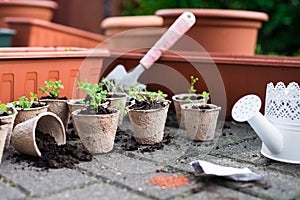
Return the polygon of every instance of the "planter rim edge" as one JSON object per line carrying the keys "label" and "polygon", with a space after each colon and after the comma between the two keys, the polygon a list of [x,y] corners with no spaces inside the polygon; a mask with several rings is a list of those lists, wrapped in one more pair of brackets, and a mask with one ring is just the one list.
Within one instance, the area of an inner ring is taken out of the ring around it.
{"label": "planter rim edge", "polygon": [[186,11],[189,11],[195,14],[196,17],[218,18],[226,18],[239,19],[237,18],[243,19],[247,19],[263,21],[268,21],[269,19],[268,15],[265,13],[256,11],[240,10],[220,9],[160,9],[155,12],[155,16],[156,15],[164,17],[168,16],[175,17]]}
{"label": "planter rim edge", "polygon": [[8,1],[0,1],[0,7],[1,5],[5,5],[7,6],[12,5],[27,6],[41,7],[50,8],[54,10],[58,8],[58,4],[56,2],[52,1],[45,0],[41,1],[36,1],[38,0],[32,1],[16,0],[10,0]]}

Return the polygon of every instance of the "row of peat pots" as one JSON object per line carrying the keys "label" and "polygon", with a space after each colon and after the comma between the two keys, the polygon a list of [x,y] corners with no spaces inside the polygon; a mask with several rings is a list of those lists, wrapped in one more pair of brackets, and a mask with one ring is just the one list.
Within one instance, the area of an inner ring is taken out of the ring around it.
{"label": "row of peat pots", "polygon": [[[143,91],[133,88],[129,96],[125,93],[108,92],[103,87],[103,82],[94,84],[84,81],[78,83],[78,87],[87,94],[86,98],[69,100],[64,97],[59,97],[59,93],[63,86],[60,80],[58,81],[49,81],[45,82],[45,86],[39,89],[46,95],[39,99],[36,94],[31,93],[30,98],[22,97],[8,104],[1,104],[0,122],[1,138],[0,137],[1,150],[0,159],[2,158],[3,150],[7,150],[11,140],[15,150],[21,153],[38,157],[43,157],[38,145],[37,138],[41,139],[42,135],[48,135],[54,139],[57,145],[61,145],[66,144],[66,138],[73,132],[67,131],[69,122],[72,122],[75,135],[79,136],[80,140],[89,153],[94,154],[107,153],[113,149],[117,128],[121,126],[123,121],[124,112],[128,113],[133,130],[133,135],[137,143],[150,145],[158,143],[163,140],[165,126],[170,103],[161,92],[157,92]],[[181,119],[177,119],[181,126],[186,128],[188,137],[192,140],[201,141],[213,140],[217,123],[218,115],[221,107],[211,104],[207,104],[208,95],[197,96],[193,94],[174,95],[174,100],[180,104],[180,108],[176,110]]]}

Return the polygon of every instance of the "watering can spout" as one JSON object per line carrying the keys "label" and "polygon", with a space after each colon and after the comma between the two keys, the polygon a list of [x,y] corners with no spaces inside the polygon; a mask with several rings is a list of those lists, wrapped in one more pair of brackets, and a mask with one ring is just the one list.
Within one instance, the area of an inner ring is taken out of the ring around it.
{"label": "watering can spout", "polygon": [[238,100],[233,107],[232,112],[232,116],[235,121],[242,122],[247,121],[260,138],[267,148],[274,154],[278,154],[282,151],[283,147],[283,136],[265,117],[259,112],[261,105],[261,101],[259,97],[255,95],[247,95]]}

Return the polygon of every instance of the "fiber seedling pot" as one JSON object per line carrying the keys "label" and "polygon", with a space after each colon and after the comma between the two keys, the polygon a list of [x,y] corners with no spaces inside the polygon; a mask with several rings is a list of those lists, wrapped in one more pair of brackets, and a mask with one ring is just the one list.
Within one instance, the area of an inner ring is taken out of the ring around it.
{"label": "fiber seedling pot", "polygon": [[181,113],[181,105],[187,104],[190,103],[204,103],[204,102],[203,98],[198,100],[187,100],[183,98],[188,97],[190,97],[189,98],[194,96],[198,97],[202,97],[202,95],[201,94],[197,94],[188,93],[184,94],[179,94],[172,96],[172,101],[173,99],[176,114],[177,122],[180,128],[185,128],[184,120],[184,116]]}
{"label": "fiber seedling pot", "polygon": [[211,108],[209,109],[193,109],[192,106],[199,106],[204,104],[198,103],[196,104],[185,104],[181,106],[182,110],[182,113],[184,117],[185,128],[186,128],[188,138],[195,141],[206,141],[213,140],[214,138],[217,122],[219,113],[221,109],[221,107],[211,104],[206,104]]}
{"label": "fiber seedling pot", "polygon": [[66,138],[64,126],[62,122],[58,116],[51,112],[44,112],[33,118],[18,124],[13,131],[12,138],[12,142],[15,149],[20,153],[38,157],[42,157],[41,153],[37,146],[35,138],[35,132],[38,131],[42,133],[49,133],[55,140],[58,145],[66,144]]}
{"label": "fiber seedling pot", "polygon": [[[124,116],[124,112],[121,111],[126,109],[125,108],[127,99],[127,95],[124,93],[108,93],[108,95],[112,95],[112,97],[108,98],[105,99],[109,101],[108,107],[112,108],[116,108],[116,109],[120,110],[118,118],[118,127],[120,127],[122,125]],[[114,95],[116,95],[119,97],[114,97]]]}
{"label": "fiber seedling pot", "polygon": [[14,123],[14,127],[18,124],[30,119],[40,114],[41,113],[46,112],[49,106],[50,105],[46,105],[46,103],[40,103],[44,105],[40,107],[32,108],[20,109],[16,108],[18,112],[18,114],[16,116]]}
{"label": "fiber seedling pot", "polygon": [[134,136],[135,139],[137,143],[142,144],[153,144],[161,142],[163,138],[165,125],[168,111],[170,103],[168,102],[165,107],[160,108],[162,109],[140,110],[131,110],[133,109],[128,110],[128,114],[133,128]]}
{"label": "fiber seedling pot", "polygon": [[69,114],[71,115],[73,111],[82,109],[86,108],[86,105],[84,104],[78,103],[82,100],[84,99],[72,99],[67,102],[68,106]]}
{"label": "fiber seedling pot", "polygon": [[1,165],[3,153],[4,149],[7,136],[9,131],[10,131],[11,127],[11,125],[9,124],[3,124],[5,125],[1,125],[0,128],[0,163]]}
{"label": "fiber seedling pot", "polygon": [[117,129],[118,123],[119,110],[114,110],[113,114],[97,114],[99,115],[93,114],[88,115],[86,114],[79,114],[80,110],[75,110],[72,114],[75,132],[77,132],[80,139],[83,144],[88,151],[93,154],[107,153],[113,149],[114,142]]}
{"label": "fiber seedling pot", "polygon": [[5,143],[4,150],[7,150],[11,142],[11,136],[13,128],[14,123],[17,113],[18,113],[16,109],[12,107],[8,107],[7,109],[8,111],[12,111],[14,113],[11,115],[5,116],[1,116],[0,118],[3,123],[7,123],[9,124],[9,128],[6,139]]}
{"label": "fiber seedling pot", "polygon": [[[72,116],[72,112],[76,111],[74,110],[79,110],[84,109],[87,107],[85,106],[87,105],[78,103],[82,100],[84,99],[72,99],[67,102],[69,111],[70,119],[71,123],[72,121],[73,127],[75,127]],[[79,134],[75,131],[77,130],[74,130],[74,134],[77,135]]]}
{"label": "fiber seedling pot", "polygon": [[66,130],[69,119],[69,112],[68,103],[67,105],[68,100],[46,99],[40,99],[40,102],[44,102],[48,104],[49,105],[48,110],[49,112],[53,112],[55,114],[60,118],[63,123],[65,130]]}

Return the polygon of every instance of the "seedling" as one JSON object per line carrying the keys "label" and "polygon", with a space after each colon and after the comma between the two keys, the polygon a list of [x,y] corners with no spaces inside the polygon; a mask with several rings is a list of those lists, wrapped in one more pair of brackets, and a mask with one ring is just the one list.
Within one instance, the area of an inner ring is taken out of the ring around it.
{"label": "seedling", "polygon": [[204,91],[203,90],[202,95],[204,102],[205,106],[206,105],[209,98],[209,94],[210,95],[208,92]]}
{"label": "seedling", "polygon": [[189,93],[196,93],[197,91],[195,88],[195,84],[199,79],[196,77],[192,76],[190,77],[191,79],[190,88],[188,89]]}
{"label": "seedling", "polygon": [[102,78],[99,84],[103,87],[103,89],[107,90],[108,94],[109,93],[125,92],[124,91],[123,85],[117,85],[119,86],[115,85],[115,84],[114,80],[107,80],[104,78]]}
{"label": "seedling", "polygon": [[31,92],[30,93],[30,98],[28,99],[27,97],[23,96],[18,99],[18,101],[16,101],[12,102],[13,106],[16,108],[22,108],[20,109],[31,108],[33,103],[33,102],[38,100],[37,94],[35,94]]}
{"label": "seedling", "polygon": [[41,93],[48,95],[48,96],[58,98],[59,92],[60,94],[60,89],[64,89],[64,87],[61,83],[61,80],[57,80],[59,81],[45,81],[45,87],[40,87],[39,90],[43,92]]}
{"label": "seedling", "polygon": [[12,111],[8,111],[7,109],[7,105],[2,103],[0,105],[0,114],[6,113],[5,112],[9,115],[13,114]]}
{"label": "seedling", "polygon": [[106,98],[107,90],[104,90],[102,85],[89,83],[86,80],[82,82],[77,82],[78,88],[79,88],[88,95],[88,97],[85,102],[86,105],[91,106],[93,107],[95,111],[99,111],[98,110],[100,106],[103,106],[104,100]]}

